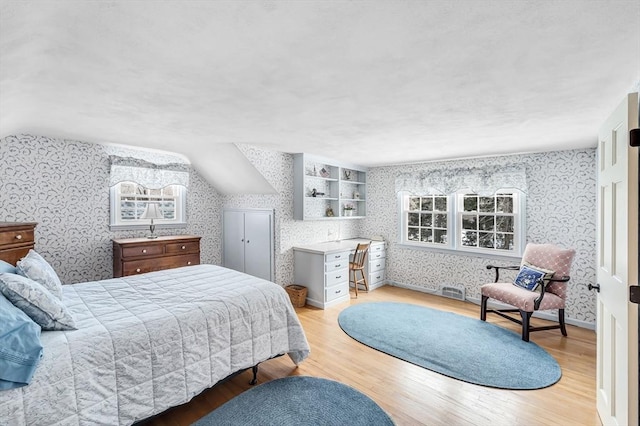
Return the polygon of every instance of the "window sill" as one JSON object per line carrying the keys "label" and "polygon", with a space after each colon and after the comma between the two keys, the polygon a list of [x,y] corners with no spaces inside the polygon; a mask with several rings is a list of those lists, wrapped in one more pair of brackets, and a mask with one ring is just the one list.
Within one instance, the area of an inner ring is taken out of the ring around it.
{"label": "window sill", "polygon": [[463,250],[445,247],[436,247],[417,245],[402,243],[397,243],[396,247],[403,249],[425,251],[437,253],[461,256],[482,258],[507,261],[512,263],[516,261],[520,263],[522,256],[521,254],[493,253],[489,253],[467,250]]}
{"label": "window sill", "polygon": [[[123,225],[109,225],[110,231],[117,231],[140,230],[150,230],[150,224],[125,224]],[[181,223],[161,224],[155,224],[155,230],[168,229],[179,229],[188,227],[186,222],[179,222]]]}

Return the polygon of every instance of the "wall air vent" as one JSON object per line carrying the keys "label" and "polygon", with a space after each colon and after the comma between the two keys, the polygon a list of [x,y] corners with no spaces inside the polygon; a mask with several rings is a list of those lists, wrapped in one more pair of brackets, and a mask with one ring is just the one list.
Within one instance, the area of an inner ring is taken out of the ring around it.
{"label": "wall air vent", "polygon": [[441,285],[438,293],[442,296],[458,300],[465,301],[465,288],[461,286],[459,287],[455,287],[451,285]]}

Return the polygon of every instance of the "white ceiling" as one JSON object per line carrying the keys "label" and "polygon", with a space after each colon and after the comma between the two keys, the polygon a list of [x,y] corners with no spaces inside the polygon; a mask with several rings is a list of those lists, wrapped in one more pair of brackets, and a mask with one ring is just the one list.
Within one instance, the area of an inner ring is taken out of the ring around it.
{"label": "white ceiling", "polygon": [[208,178],[217,179],[206,171],[225,167],[218,144],[248,143],[286,152],[306,152],[369,166],[486,155],[565,149],[595,146],[597,128],[624,95],[640,86],[640,0],[511,0],[208,1],[0,1],[0,136],[28,133],[92,142],[125,144],[171,151],[186,155]]}

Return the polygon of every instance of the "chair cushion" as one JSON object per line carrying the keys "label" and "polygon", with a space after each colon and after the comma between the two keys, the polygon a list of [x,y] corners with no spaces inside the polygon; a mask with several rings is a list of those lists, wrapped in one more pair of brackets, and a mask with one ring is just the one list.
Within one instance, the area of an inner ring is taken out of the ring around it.
{"label": "chair cushion", "polygon": [[[511,283],[492,283],[481,286],[481,294],[488,297],[513,306],[518,309],[528,312],[534,312],[534,305],[535,299],[539,297],[540,293],[534,291],[530,291],[516,286]],[[565,305],[565,300],[558,296],[552,293],[545,293],[545,294],[538,310],[559,309],[564,309]]]}

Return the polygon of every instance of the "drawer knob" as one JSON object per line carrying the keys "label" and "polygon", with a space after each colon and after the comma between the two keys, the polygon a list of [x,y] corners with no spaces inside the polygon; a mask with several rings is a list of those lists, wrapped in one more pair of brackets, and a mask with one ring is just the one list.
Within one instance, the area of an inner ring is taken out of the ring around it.
{"label": "drawer knob", "polygon": [[183,250],[186,249],[186,246],[182,245],[184,246],[181,246],[182,251]]}
{"label": "drawer knob", "polygon": [[191,265],[191,261],[189,261],[188,260],[187,265]]}
{"label": "drawer knob", "polygon": [[21,240],[22,239],[22,235],[20,234],[19,234],[14,237],[18,240]]}
{"label": "drawer knob", "polygon": [[144,249],[143,248],[142,253],[146,253],[147,251],[148,250]]}
{"label": "drawer knob", "polygon": [[340,279],[341,277],[341,275],[335,277],[336,279]]}
{"label": "drawer knob", "polygon": [[141,271],[140,267],[139,269],[138,267],[136,270],[137,273],[140,273]]}
{"label": "drawer knob", "polygon": [[337,294],[341,293],[341,290],[337,290],[336,289],[335,294]]}
{"label": "drawer knob", "polygon": [[340,264],[337,264],[336,263],[335,268],[339,268],[343,265]]}

